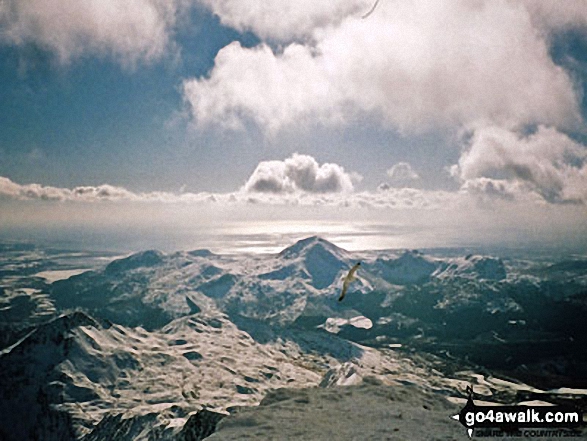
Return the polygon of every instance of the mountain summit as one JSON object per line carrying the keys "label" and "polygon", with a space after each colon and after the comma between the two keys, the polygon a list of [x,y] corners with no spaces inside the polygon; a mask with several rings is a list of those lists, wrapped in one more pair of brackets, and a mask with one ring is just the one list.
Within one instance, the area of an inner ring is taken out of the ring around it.
{"label": "mountain summit", "polygon": [[286,258],[294,258],[311,252],[316,249],[321,249],[330,253],[342,259],[347,257],[347,251],[324,239],[318,236],[312,236],[298,241],[294,244],[286,248],[279,253],[279,256]]}
{"label": "mountain summit", "polygon": [[285,259],[294,260],[299,259],[312,279],[312,285],[318,289],[322,289],[331,285],[341,270],[347,269],[349,257],[347,251],[317,236],[313,236],[297,242],[293,245],[283,250],[278,256]]}

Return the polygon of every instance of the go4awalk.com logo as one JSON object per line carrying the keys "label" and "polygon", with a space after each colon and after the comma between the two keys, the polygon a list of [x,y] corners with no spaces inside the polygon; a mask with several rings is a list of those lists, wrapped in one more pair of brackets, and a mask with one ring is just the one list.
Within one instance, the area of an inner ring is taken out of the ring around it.
{"label": "go4awalk.com logo", "polygon": [[[582,424],[582,412],[578,409],[568,406],[555,405],[549,406],[529,406],[521,405],[513,406],[491,405],[476,405],[473,400],[473,388],[467,386],[468,399],[463,409],[457,414],[451,417],[460,422],[467,430],[469,437],[473,435],[474,429],[498,429],[505,434],[519,434],[520,430],[541,428],[546,431],[554,429],[578,429]],[[532,434],[540,436],[537,431],[532,431]]]}

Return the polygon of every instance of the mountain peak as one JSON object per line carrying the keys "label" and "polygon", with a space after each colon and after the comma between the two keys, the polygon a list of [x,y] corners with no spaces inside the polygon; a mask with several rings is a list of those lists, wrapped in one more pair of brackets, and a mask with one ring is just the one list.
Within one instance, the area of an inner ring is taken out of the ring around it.
{"label": "mountain peak", "polygon": [[348,258],[347,253],[345,250],[318,236],[313,236],[300,240],[293,245],[283,250],[279,255],[280,258],[291,259],[299,259],[306,271],[311,277],[313,286],[318,289],[322,289],[331,285],[335,280],[340,271],[347,267],[345,262]]}
{"label": "mountain peak", "polygon": [[319,247],[324,249],[335,255],[341,255],[347,252],[344,249],[340,248],[334,244],[318,236],[311,236],[306,238],[305,238],[298,241],[294,244],[286,248],[279,253],[279,256],[285,257],[287,258],[299,256],[308,252],[315,247]]}
{"label": "mountain peak", "polygon": [[426,256],[418,250],[405,250],[399,257],[392,259],[378,258],[375,263],[375,269],[376,273],[390,283],[401,284],[407,284],[422,283],[427,281],[437,268],[437,263],[432,259]]}
{"label": "mountain peak", "polygon": [[161,263],[165,255],[161,251],[155,250],[148,250],[133,254],[125,258],[114,260],[106,267],[106,273],[114,274],[142,267],[149,267],[157,265]]}
{"label": "mountain peak", "polygon": [[62,315],[39,326],[25,338],[14,346],[11,352],[16,353],[23,353],[36,346],[45,344],[62,345],[66,335],[75,329],[82,326],[90,326],[98,328],[100,325],[95,319],[81,311],[75,311]]}
{"label": "mountain peak", "polygon": [[196,250],[188,251],[187,254],[193,257],[209,257],[214,256],[214,253],[208,249],[198,249]]}
{"label": "mountain peak", "polygon": [[93,318],[84,312],[80,311],[73,311],[68,313],[63,314],[56,318],[38,327],[35,331],[40,333],[47,332],[64,333],[69,332],[74,329],[81,326],[87,326],[100,327],[100,324]]}

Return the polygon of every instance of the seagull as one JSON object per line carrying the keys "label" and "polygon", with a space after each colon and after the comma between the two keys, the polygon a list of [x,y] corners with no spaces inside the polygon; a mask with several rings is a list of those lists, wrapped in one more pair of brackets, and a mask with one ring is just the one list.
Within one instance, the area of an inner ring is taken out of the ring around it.
{"label": "seagull", "polygon": [[343,300],[346,294],[349,284],[355,280],[354,274],[355,274],[362,262],[358,262],[352,267],[345,278],[343,282],[343,286],[341,294],[338,300],[339,302]]}
{"label": "seagull", "polygon": [[379,0],[376,0],[371,9],[365,14],[360,18],[364,19],[366,18],[370,15],[371,15],[376,8],[379,2]]}

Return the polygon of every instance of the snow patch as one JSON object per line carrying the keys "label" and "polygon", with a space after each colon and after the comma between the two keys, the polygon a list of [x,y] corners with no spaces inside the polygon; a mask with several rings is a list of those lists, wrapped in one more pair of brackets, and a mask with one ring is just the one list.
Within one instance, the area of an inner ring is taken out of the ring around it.
{"label": "snow patch", "polygon": [[343,326],[352,326],[356,328],[365,329],[370,329],[374,326],[371,320],[365,316],[359,315],[349,319],[341,318],[328,318],[324,324],[317,327],[325,330],[330,333],[337,334]]}

